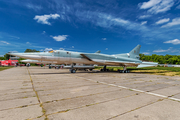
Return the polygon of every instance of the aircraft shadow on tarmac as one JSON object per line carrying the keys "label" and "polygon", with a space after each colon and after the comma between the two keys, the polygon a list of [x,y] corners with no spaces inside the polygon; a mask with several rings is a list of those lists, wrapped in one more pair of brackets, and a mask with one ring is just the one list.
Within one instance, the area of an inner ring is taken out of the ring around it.
{"label": "aircraft shadow on tarmac", "polygon": [[[77,71],[76,73],[64,72],[60,72],[52,73],[54,72],[50,73],[33,73],[33,75],[44,75],[48,74],[46,75],[53,74],[76,74],[89,73],[98,73],[96,74],[103,73],[116,73],[121,74],[119,72],[113,71],[106,72],[96,71]],[[125,74],[125,73],[124,72],[124,74]],[[126,72],[126,74],[127,74],[127,73]]]}
{"label": "aircraft shadow on tarmac", "polygon": [[[33,75],[40,75],[44,74],[42,75],[48,74],[46,75],[51,74],[74,74],[89,73],[111,73],[124,74],[128,74],[132,73],[137,74],[155,74],[156,72],[147,72],[149,71],[143,72],[131,72],[132,68],[130,71],[130,73],[120,73],[117,71],[108,71],[104,72],[96,70],[90,71],[82,71],[80,70],[79,72],[79,70],[75,73],[71,73],[68,71],[66,72],[62,71],[58,71],[58,69],[56,70],[59,72],[52,73],[54,72],[50,73],[33,73]],[[159,72],[158,73],[163,73],[161,74],[165,73],[163,74],[170,72],[168,71],[157,71]],[[49,68],[44,68],[40,67],[42,68],[27,68],[30,69],[47,69]]]}

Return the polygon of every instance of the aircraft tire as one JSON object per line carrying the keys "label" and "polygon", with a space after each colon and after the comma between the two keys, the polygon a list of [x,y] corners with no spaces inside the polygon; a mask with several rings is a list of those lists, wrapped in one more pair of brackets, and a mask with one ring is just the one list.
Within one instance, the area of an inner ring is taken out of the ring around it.
{"label": "aircraft tire", "polygon": [[76,71],[77,70],[73,69],[73,73],[76,73]]}
{"label": "aircraft tire", "polygon": [[71,73],[76,73],[76,70],[75,69],[71,69]]}

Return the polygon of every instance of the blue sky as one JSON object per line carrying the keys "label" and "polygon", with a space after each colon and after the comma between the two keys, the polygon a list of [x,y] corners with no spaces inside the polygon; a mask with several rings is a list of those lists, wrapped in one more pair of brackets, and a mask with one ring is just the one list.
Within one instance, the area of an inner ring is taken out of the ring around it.
{"label": "blue sky", "polygon": [[108,54],[113,54],[126,53],[133,49],[138,44],[142,45],[141,49],[141,53],[148,54],[158,54],[163,55],[167,54],[178,55],[180,54],[180,0],[110,0],[107,1],[101,0],[37,0],[0,0],[0,49],[1,47],[0,56],[10,51],[17,52],[24,52],[27,48],[45,51],[53,49],[55,50],[63,48],[63,49],[72,51],[89,52],[91,53],[99,50],[103,53]]}

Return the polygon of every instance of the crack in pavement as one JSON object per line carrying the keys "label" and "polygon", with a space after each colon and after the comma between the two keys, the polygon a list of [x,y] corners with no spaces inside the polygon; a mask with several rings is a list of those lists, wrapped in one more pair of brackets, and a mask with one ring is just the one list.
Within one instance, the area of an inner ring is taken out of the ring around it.
{"label": "crack in pavement", "polygon": [[160,99],[154,102],[152,102],[148,104],[142,106],[131,110],[120,114],[107,119],[105,120],[111,120],[112,119],[120,116],[131,112],[142,108],[153,104],[164,100],[165,99],[167,98],[162,98],[164,99]]}
{"label": "crack in pavement", "polygon": [[[115,84],[111,84],[103,82],[99,82],[97,83],[104,84],[111,86],[118,87],[131,90],[139,92],[148,94],[160,97],[165,98],[172,100],[174,100],[180,102],[180,99],[166,96],[158,94],[151,92],[149,92],[141,90],[131,88],[123,86],[120,86]],[[95,80],[87,79],[83,77],[79,77],[79,78],[90,81],[94,82],[98,82]]]}
{"label": "crack in pavement", "polygon": [[31,75],[29,69],[27,67],[27,70],[29,74],[32,86],[33,90],[35,93],[41,108],[42,108],[43,115],[39,117],[45,116],[45,119],[48,119],[46,114],[46,110],[43,108],[43,104],[40,100],[37,92],[35,89],[32,78],[31,79]]}

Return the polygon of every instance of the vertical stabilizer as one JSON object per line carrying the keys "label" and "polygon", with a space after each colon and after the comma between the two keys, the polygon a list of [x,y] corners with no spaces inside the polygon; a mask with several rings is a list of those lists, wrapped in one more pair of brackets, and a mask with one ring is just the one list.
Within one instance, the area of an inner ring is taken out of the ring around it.
{"label": "vertical stabilizer", "polygon": [[133,50],[129,52],[129,54],[131,58],[135,58],[139,59],[139,56],[141,45],[137,45]]}

